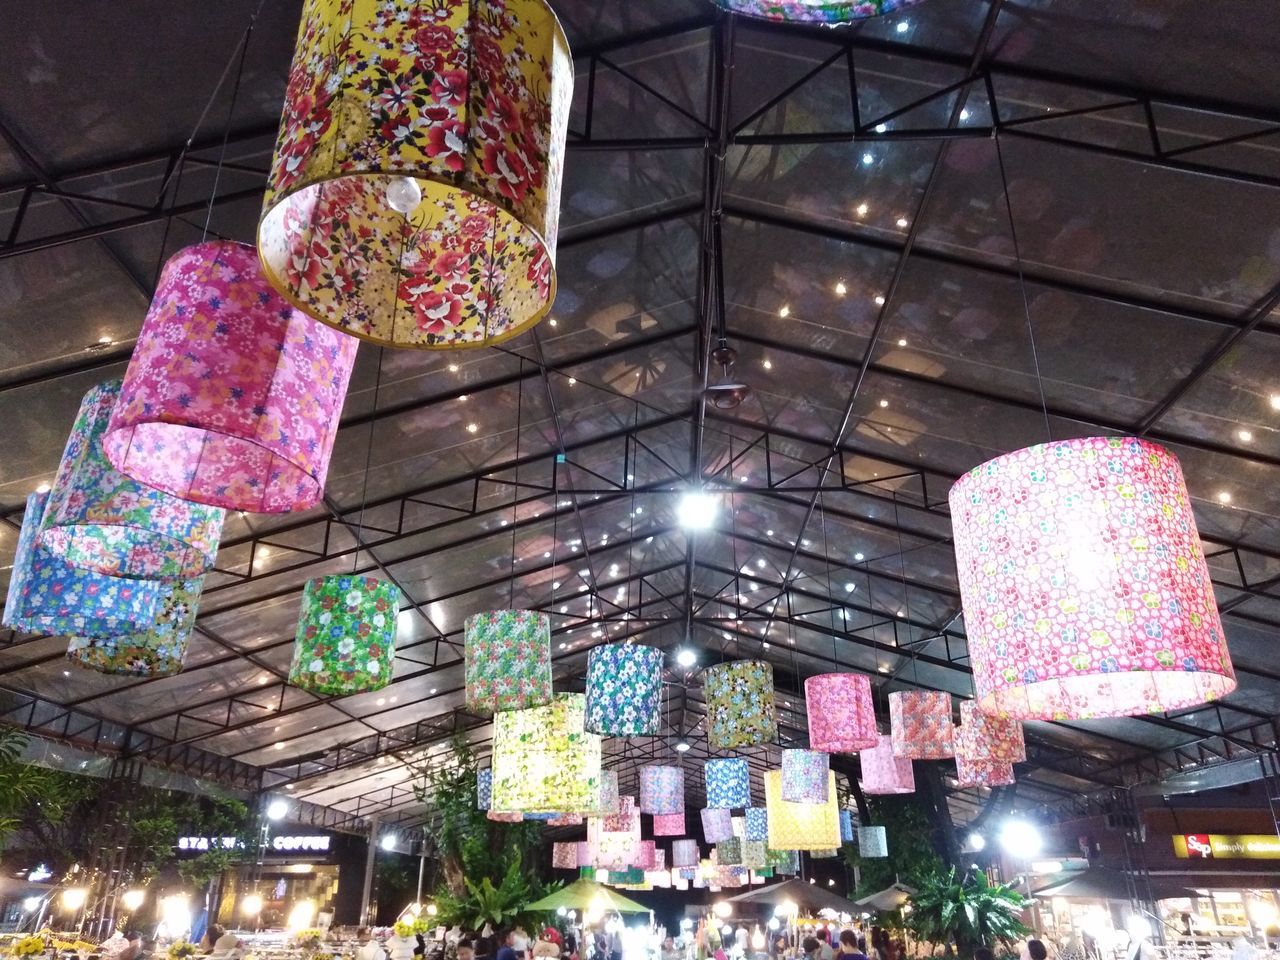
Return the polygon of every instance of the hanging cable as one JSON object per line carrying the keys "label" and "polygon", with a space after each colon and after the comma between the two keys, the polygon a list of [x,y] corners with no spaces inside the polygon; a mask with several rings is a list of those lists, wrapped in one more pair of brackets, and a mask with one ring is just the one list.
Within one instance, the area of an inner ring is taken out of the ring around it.
{"label": "hanging cable", "polygon": [[362,481],[361,501],[356,534],[356,548],[354,552],[352,574],[358,569],[359,556],[363,541],[363,533],[369,480],[377,419],[376,413],[378,405],[384,353],[385,347],[379,346],[372,405],[369,421],[369,437]]}
{"label": "hanging cable", "polygon": [[513,501],[511,523],[512,530],[511,543],[508,609],[515,609],[514,596],[516,570],[515,572],[517,541],[517,523],[520,486],[519,480],[522,427],[523,373],[523,357],[519,362],[517,386],[517,418],[515,452],[515,463],[513,485]]}

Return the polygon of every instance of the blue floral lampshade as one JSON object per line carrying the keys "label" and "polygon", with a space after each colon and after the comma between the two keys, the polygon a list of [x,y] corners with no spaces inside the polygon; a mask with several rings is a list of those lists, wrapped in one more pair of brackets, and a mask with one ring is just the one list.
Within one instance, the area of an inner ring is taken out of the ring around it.
{"label": "blue floral lampshade", "polygon": [[487,810],[491,809],[493,777],[493,769],[485,769],[477,771],[477,810]]}
{"label": "blue floral lampshade", "polygon": [[681,767],[652,765],[639,768],[639,808],[642,812],[657,815],[684,814],[684,772]]}
{"label": "blue floral lampshade", "polygon": [[587,706],[587,731],[610,736],[654,736],[660,732],[663,652],[656,648],[630,643],[614,643],[595,647],[589,654],[586,686]]}
{"label": "blue floral lampshade", "polygon": [[80,665],[103,673],[153,678],[170,676],[180,672],[195,621],[204,578],[200,577],[193,580],[166,582],[163,586],[151,623],[140,632],[104,638],[94,637],[71,637],[66,657]]}
{"label": "blue floral lampshade", "polygon": [[706,801],[708,807],[729,809],[749,807],[751,803],[748,761],[740,758],[710,759],[704,765]]}
{"label": "blue floral lampshade", "polygon": [[840,831],[840,835],[842,843],[847,843],[854,842],[856,836],[853,816],[852,812],[846,809],[839,810]]}
{"label": "blue floral lampshade", "polygon": [[823,752],[803,749],[787,749],[782,751],[781,776],[782,800],[795,803],[826,803],[828,798],[828,787],[829,755]]}
{"label": "blue floral lampshade", "polygon": [[3,626],[16,630],[53,635],[78,635],[101,639],[143,631],[151,625],[162,589],[160,581],[119,578],[105,575],[71,565],[38,545],[37,540],[49,493],[33,493],[28,496],[3,613]]}
{"label": "blue floral lampshade", "polygon": [[767,824],[767,807],[747,807],[745,811],[745,822],[744,839],[751,841],[766,841],[768,837]]}

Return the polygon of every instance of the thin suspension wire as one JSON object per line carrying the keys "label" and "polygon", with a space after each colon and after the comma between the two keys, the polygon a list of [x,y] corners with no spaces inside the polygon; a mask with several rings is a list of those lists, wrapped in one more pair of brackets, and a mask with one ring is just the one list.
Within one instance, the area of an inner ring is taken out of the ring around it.
{"label": "thin suspension wire", "polygon": [[[905,555],[899,515],[899,500],[897,491],[893,491],[894,523],[897,535],[900,576],[903,589],[904,615],[903,619],[907,621],[906,628],[910,637],[910,615],[911,611],[908,586],[905,570]],[[910,642],[913,684],[918,686],[918,650],[914,642]]]}
{"label": "thin suspension wire", "polygon": [[515,465],[513,487],[513,503],[511,523],[512,530],[511,543],[509,589],[509,609],[514,609],[515,568],[516,558],[518,505],[520,489],[519,480],[521,438],[522,432],[523,376],[524,361],[522,357],[519,363],[517,389],[517,421],[515,451]]}
{"label": "thin suspension wire", "polygon": [[835,610],[836,606],[831,577],[831,567],[824,494],[819,490],[819,508],[821,519],[827,595],[830,607],[831,623],[831,635],[833,650],[833,660],[836,667],[840,667],[837,647]]}
{"label": "thin suspension wire", "polygon": [[362,543],[367,495],[377,419],[376,415],[379,397],[385,347],[379,346],[377,366],[369,428],[369,436],[362,482],[361,502],[356,533],[356,547],[353,558],[353,575],[358,568],[359,554]]}
{"label": "thin suspension wire", "polygon": [[995,138],[999,171],[1001,178],[1011,239],[1013,245],[1018,281],[1029,337],[1037,388],[1044,418],[1047,439],[1051,441],[1053,436],[1051,424],[1043,382],[1027,288],[1019,242],[1012,208],[1007,175],[1000,138],[997,134]]}

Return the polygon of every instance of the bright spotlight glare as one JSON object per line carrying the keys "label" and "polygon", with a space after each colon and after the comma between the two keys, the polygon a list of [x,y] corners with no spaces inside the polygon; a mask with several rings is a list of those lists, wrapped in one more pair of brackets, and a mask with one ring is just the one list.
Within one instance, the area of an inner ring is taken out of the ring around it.
{"label": "bright spotlight glare", "polygon": [[986,842],[985,838],[981,833],[973,832],[966,837],[966,845],[967,849],[974,852],[981,852],[985,847]]}
{"label": "bright spotlight glare", "polygon": [[260,895],[254,894],[249,894],[244,897],[241,903],[241,912],[247,916],[256,916],[261,913],[263,906],[263,899]]}
{"label": "bright spotlight glare", "polygon": [[676,751],[682,753],[686,752],[690,749],[690,745],[686,742],[682,740],[678,742],[675,746]]}
{"label": "bright spotlight glare", "polygon": [[35,913],[40,907],[42,902],[42,898],[38,896],[32,896],[24,899],[23,904],[23,909],[29,913]]}
{"label": "bright spotlight glare", "polygon": [[693,666],[696,662],[696,655],[692,649],[684,648],[679,651],[676,658],[679,665],[686,668]]}
{"label": "bright spotlight glare", "polygon": [[724,901],[720,901],[714,904],[713,909],[714,914],[721,918],[728,918],[732,913],[732,905]]}
{"label": "bright spotlight glare", "polygon": [[392,834],[386,834],[381,838],[380,845],[384,851],[390,851],[394,850],[396,843],[396,837]]}
{"label": "bright spotlight glare", "polygon": [[1039,829],[1029,822],[1022,820],[1009,820],[1004,824],[1000,837],[1000,843],[1007,852],[1024,859],[1033,857],[1041,851],[1042,839]]}
{"label": "bright spotlight glare", "polygon": [[61,901],[63,906],[67,909],[73,911],[80,909],[84,904],[88,895],[88,889],[78,887],[65,889],[61,895]]}
{"label": "bright spotlight glare", "polygon": [[1141,941],[1150,938],[1152,934],[1152,928],[1149,920],[1144,916],[1137,914],[1131,914],[1126,923],[1127,929],[1133,939]]}
{"label": "bright spotlight glare", "polygon": [[695,531],[709,529],[714,525],[717,512],[717,501],[711,494],[698,490],[692,490],[684,493],[679,501],[677,509],[677,517],[679,525],[687,530]]}
{"label": "bright spotlight glare", "polygon": [[272,820],[279,820],[284,818],[288,812],[288,805],[286,801],[279,799],[275,799],[266,807],[266,816]]}
{"label": "bright spotlight glare", "polygon": [[132,912],[138,910],[145,900],[146,894],[145,890],[141,889],[131,889],[122,895],[121,900],[125,908]]}

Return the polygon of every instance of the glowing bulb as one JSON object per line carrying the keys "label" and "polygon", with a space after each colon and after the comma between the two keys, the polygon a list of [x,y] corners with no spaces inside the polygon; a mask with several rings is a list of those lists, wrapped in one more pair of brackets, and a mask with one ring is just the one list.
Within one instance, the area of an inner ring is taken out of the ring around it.
{"label": "glowing bulb", "polygon": [[845,296],[847,292],[846,284],[842,281],[836,283],[834,289],[837,296]]}
{"label": "glowing bulb", "polygon": [[1273,410],[1280,411],[1280,393],[1270,395],[1270,404]]}
{"label": "glowing bulb", "polygon": [[874,156],[870,153],[864,153],[861,158],[863,165],[871,165],[874,161]]}
{"label": "glowing bulb", "polygon": [[865,217],[869,211],[869,206],[865,203],[860,203],[856,209],[857,215],[860,217]]}
{"label": "glowing bulb", "polygon": [[974,852],[978,852],[984,849],[986,841],[984,835],[974,832],[969,834],[966,840],[966,845],[967,849]]}
{"label": "glowing bulb", "polygon": [[145,890],[139,889],[133,889],[124,893],[121,898],[122,903],[126,909],[132,912],[138,910],[145,900],[146,894]]}
{"label": "glowing bulb", "polygon": [[1252,432],[1246,429],[1242,429],[1237,432],[1237,436],[1240,441],[1246,443],[1252,442],[1253,438]]}
{"label": "glowing bulb", "polygon": [[411,177],[395,177],[390,180],[385,191],[386,202],[392,209],[401,214],[407,216],[413,212],[422,201],[422,191],[416,180]]}
{"label": "glowing bulb", "polygon": [[789,306],[785,305],[779,309],[779,316],[783,318],[787,318],[790,314],[790,310]]}
{"label": "glowing bulb", "polygon": [[380,841],[381,848],[385,851],[390,851],[394,850],[396,843],[396,837],[392,834],[385,834]]}
{"label": "glowing bulb", "polygon": [[1005,823],[1000,835],[1000,842],[1006,851],[1023,858],[1031,858],[1040,851],[1042,843],[1040,831],[1032,824],[1023,820],[1010,820]]}
{"label": "glowing bulb", "polygon": [[900,228],[907,228],[909,221],[905,218],[901,217],[896,221],[896,225]]}
{"label": "glowing bulb", "polygon": [[717,508],[716,499],[710,494],[696,489],[684,493],[679,502],[677,509],[678,524],[688,530],[705,530],[713,526],[716,518]]}
{"label": "glowing bulb", "polygon": [[682,740],[677,743],[675,747],[676,751],[682,753],[686,752],[690,749],[690,745],[686,742]]}
{"label": "glowing bulb", "polygon": [[874,303],[878,306],[882,306],[886,303],[884,295],[877,295],[874,299]]}
{"label": "glowing bulb", "polygon": [[761,363],[766,370],[772,369],[772,364],[770,360],[766,359]]}
{"label": "glowing bulb", "polygon": [[280,820],[286,816],[289,808],[287,802],[281,799],[275,799],[266,807],[266,816],[272,820]]}
{"label": "glowing bulb", "polygon": [[310,928],[314,921],[316,910],[314,902],[310,900],[304,900],[297,903],[289,915],[286,927],[292,932]]}
{"label": "glowing bulb", "polygon": [[247,916],[254,916],[259,915],[263,907],[263,901],[262,897],[256,894],[249,894],[242,899],[240,907],[241,912]]}
{"label": "glowing bulb", "polygon": [[770,930],[775,931],[779,929],[780,925],[779,919],[775,915],[775,917],[770,918],[767,925]]}
{"label": "glowing bulb", "polygon": [[472,422],[467,424],[466,428],[468,432],[473,434],[477,432],[479,428],[477,423]]}
{"label": "glowing bulb", "polygon": [[438,915],[438,909],[437,904],[431,903],[426,906],[426,914],[429,916],[434,916]]}
{"label": "glowing bulb", "polygon": [[690,649],[686,648],[679,651],[677,655],[677,663],[683,667],[692,667],[696,662],[696,653]]}
{"label": "glowing bulb", "polygon": [[32,896],[24,899],[23,904],[23,908],[26,912],[31,913],[36,912],[40,907],[42,903],[42,898],[37,896]]}
{"label": "glowing bulb", "polygon": [[1229,504],[1232,499],[1230,492],[1226,491],[1220,491],[1217,495],[1218,501],[1223,504]]}
{"label": "glowing bulb", "polygon": [[88,895],[88,889],[78,887],[65,889],[61,896],[62,905],[67,909],[72,911],[79,910],[84,904]]}
{"label": "glowing bulb", "polygon": [[724,901],[720,901],[714,904],[713,909],[714,914],[723,919],[732,915],[732,905]]}
{"label": "glowing bulb", "polygon": [[44,482],[37,486],[36,491],[38,493],[44,494],[49,492],[51,488],[50,483]]}

